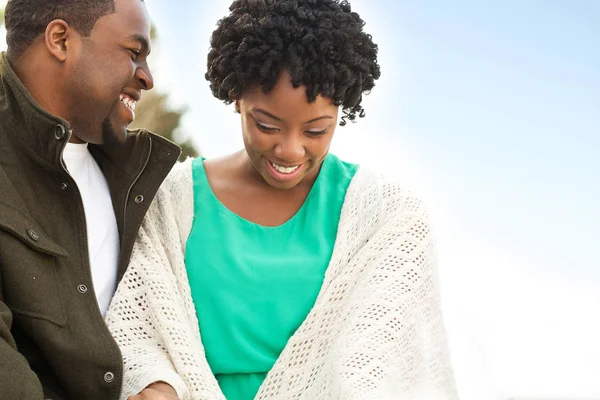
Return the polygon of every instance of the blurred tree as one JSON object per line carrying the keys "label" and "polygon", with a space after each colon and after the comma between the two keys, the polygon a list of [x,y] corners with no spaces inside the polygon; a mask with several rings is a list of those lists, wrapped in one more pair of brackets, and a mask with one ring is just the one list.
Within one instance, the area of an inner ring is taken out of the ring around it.
{"label": "blurred tree", "polygon": [[182,160],[189,156],[195,157],[199,154],[191,140],[180,140],[178,135],[175,134],[185,110],[179,109],[175,110],[171,109],[167,106],[168,95],[159,93],[155,90],[151,90],[143,93],[141,99],[138,103],[135,111],[136,117],[134,121],[130,126],[132,128],[144,128],[156,133],[180,145],[182,149],[182,154],[180,158]]}
{"label": "blurred tree", "polygon": [[[189,156],[196,157],[199,153],[190,139],[182,140],[179,134],[175,134],[186,109],[173,109],[168,106],[168,94],[160,93],[155,89],[143,93],[141,100],[138,103],[135,111],[136,117],[130,128],[144,128],[156,133],[176,143],[182,147],[182,154],[180,158],[182,160]],[[157,37],[155,26],[153,24],[151,32],[151,38],[153,42]]]}

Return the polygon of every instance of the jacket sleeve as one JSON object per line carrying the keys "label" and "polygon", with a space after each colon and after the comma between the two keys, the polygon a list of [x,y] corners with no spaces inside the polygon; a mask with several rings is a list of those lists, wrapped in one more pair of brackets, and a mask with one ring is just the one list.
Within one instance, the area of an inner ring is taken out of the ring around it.
{"label": "jacket sleeve", "polygon": [[39,400],[43,399],[43,391],[42,386],[38,378],[31,369],[27,361],[17,350],[15,341],[11,333],[12,319],[12,313],[8,307],[4,302],[4,294],[2,290],[1,265],[0,266],[0,388],[0,392],[3,398],[10,399]]}

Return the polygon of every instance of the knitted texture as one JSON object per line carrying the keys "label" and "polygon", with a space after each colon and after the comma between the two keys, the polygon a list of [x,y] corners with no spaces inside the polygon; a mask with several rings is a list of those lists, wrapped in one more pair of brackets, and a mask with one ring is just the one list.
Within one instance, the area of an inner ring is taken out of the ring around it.
{"label": "knitted texture", "polygon": [[[427,214],[422,202],[400,186],[360,167],[349,186],[342,210],[333,254],[315,305],[303,323],[290,339],[259,390],[256,400],[382,399],[447,400],[457,399],[448,353],[441,311],[434,250]],[[184,263],[185,245],[193,221],[193,195],[191,160],[176,166],[157,195],[144,221],[127,271],[118,288],[106,318],[109,327],[123,353],[125,371],[121,400],[138,393],[153,381],[165,381],[173,386],[181,399],[225,400],[206,360]]]}

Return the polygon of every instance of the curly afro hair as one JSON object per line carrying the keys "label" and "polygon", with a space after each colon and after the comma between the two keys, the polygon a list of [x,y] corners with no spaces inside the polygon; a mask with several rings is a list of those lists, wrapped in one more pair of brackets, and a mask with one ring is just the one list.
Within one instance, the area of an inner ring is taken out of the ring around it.
{"label": "curly afro hair", "polygon": [[245,90],[252,85],[260,85],[267,94],[274,86],[282,71],[289,72],[294,87],[305,86],[309,103],[319,95],[333,99],[334,105],[341,106],[344,113],[340,125],[346,125],[346,119],[354,121],[357,115],[364,117],[365,113],[361,105],[362,95],[370,91],[381,74],[377,59],[378,48],[370,35],[363,32],[364,22],[356,12],[352,12],[348,1],[329,0],[236,0],[230,7],[231,13],[220,21],[211,38],[211,48],[208,55],[206,79],[210,82],[210,87],[214,96],[228,104],[240,98]]}

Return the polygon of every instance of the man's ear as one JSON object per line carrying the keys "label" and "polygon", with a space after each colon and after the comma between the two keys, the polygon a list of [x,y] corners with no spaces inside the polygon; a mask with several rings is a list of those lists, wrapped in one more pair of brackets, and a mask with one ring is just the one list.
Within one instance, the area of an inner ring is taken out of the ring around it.
{"label": "man's ear", "polygon": [[239,99],[234,101],[234,109],[235,113],[240,113],[240,108]]}
{"label": "man's ear", "polygon": [[67,22],[61,19],[57,19],[52,21],[47,25],[45,33],[45,43],[48,50],[58,61],[65,61],[72,44],[71,42],[73,38],[73,31]]}

